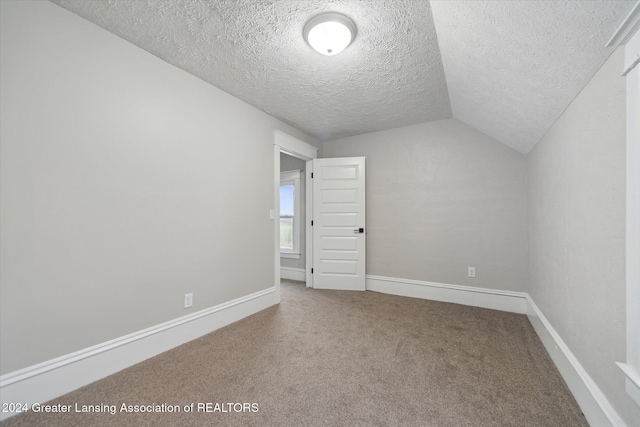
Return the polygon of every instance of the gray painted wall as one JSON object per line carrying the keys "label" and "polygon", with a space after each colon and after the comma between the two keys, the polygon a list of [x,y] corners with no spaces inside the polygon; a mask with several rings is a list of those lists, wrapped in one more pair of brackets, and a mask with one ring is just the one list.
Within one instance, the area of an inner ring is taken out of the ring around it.
{"label": "gray painted wall", "polygon": [[552,325],[616,409],[629,425],[639,425],[640,410],[624,391],[624,375],[614,362],[625,360],[625,176],[626,164],[625,81],[620,75],[623,68],[623,50],[618,50],[605,64],[528,156],[529,182],[529,246],[530,294]]}
{"label": "gray painted wall", "polygon": [[[506,290],[527,291],[526,172],[525,156],[457,120],[451,119],[405,127],[327,142],[323,144],[323,157],[365,156],[367,163],[367,274]],[[476,267],[477,279],[467,278],[468,266]]]}
{"label": "gray painted wall", "polygon": [[[275,258],[273,224],[268,211],[273,208],[273,131],[275,127],[313,144],[310,138],[275,119],[50,2],[1,2],[1,21],[1,166],[0,365],[3,374],[78,350],[273,286]],[[194,292],[194,308],[183,310],[183,294]]]}
{"label": "gray painted wall", "polygon": [[281,153],[280,158],[280,170],[283,171],[300,170],[301,172],[300,186],[301,202],[300,206],[301,212],[301,219],[300,252],[301,254],[300,259],[281,258],[281,267],[286,267],[304,269],[306,262],[306,214],[305,210],[306,184],[306,161]]}
{"label": "gray painted wall", "polygon": [[[1,2],[0,135],[0,373],[4,374],[269,287],[273,276],[273,223],[267,219],[273,202],[272,131],[276,127],[310,143],[313,139],[49,2]],[[619,51],[604,66],[527,158],[456,120],[444,120],[325,143],[323,157],[366,156],[368,171],[368,274],[530,292],[536,303],[624,419],[631,424],[640,417],[640,409],[625,395],[623,376],[613,362],[625,360],[624,288],[624,80],[619,77],[623,57]],[[194,291],[194,308],[182,310],[182,296]],[[478,279],[466,278],[468,265],[477,267]],[[527,240],[529,244],[529,288],[527,284]],[[250,257],[252,269],[243,268]]]}

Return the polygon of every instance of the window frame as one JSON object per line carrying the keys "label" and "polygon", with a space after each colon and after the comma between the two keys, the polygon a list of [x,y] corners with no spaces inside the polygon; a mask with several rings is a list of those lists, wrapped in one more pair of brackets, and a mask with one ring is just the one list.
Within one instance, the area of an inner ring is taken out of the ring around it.
{"label": "window frame", "polygon": [[[301,191],[300,187],[301,175],[301,170],[294,170],[290,171],[282,171],[280,175],[280,186],[285,185],[294,185],[294,197],[293,232],[293,249],[291,250],[284,249],[280,246],[279,250],[281,259],[282,258],[300,259],[301,254],[300,250],[301,232]],[[280,216],[278,219],[282,218],[282,211],[280,208]]]}
{"label": "window frame", "polygon": [[611,38],[605,47],[615,48],[623,45],[625,52],[625,61],[622,75],[626,80],[627,145],[626,150],[627,160],[626,183],[626,338],[626,362],[616,362],[625,375],[625,389],[627,393],[636,404],[640,406],[640,313],[637,309],[637,305],[640,300],[640,173],[636,166],[640,160],[640,126],[636,119],[640,113],[640,67],[639,63],[640,55],[640,3],[637,3]]}
{"label": "window frame", "polygon": [[[627,196],[626,204],[627,208],[626,231],[626,282],[627,352],[626,363],[617,363],[626,376],[625,385],[625,390],[635,403],[640,407],[640,337],[640,313],[637,309],[637,305],[640,300],[640,173],[636,167],[640,159],[640,128],[636,119],[640,113],[640,97],[638,90],[640,86],[640,67],[637,62],[640,57],[640,30],[628,40],[625,46],[625,69],[623,74],[626,78],[627,88]],[[640,4],[635,6],[636,21],[640,22]]]}

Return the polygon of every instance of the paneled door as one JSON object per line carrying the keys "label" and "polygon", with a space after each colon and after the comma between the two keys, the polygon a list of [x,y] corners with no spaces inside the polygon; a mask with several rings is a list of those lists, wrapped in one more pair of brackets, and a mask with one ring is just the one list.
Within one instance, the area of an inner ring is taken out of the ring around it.
{"label": "paneled door", "polygon": [[313,287],[317,289],[356,290],[365,291],[366,259],[365,182],[365,157],[354,157],[352,158],[313,159],[313,180]]}

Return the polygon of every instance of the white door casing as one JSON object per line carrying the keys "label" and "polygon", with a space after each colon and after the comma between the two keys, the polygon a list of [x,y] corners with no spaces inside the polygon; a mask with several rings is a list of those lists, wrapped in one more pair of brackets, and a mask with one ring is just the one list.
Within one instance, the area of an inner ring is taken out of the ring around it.
{"label": "white door casing", "polygon": [[[273,153],[274,185],[274,209],[271,210],[270,217],[273,222],[274,242],[274,260],[275,265],[274,274],[274,285],[277,295],[277,301],[280,302],[280,283],[281,279],[280,266],[280,237],[279,221],[275,219],[279,217],[280,162],[280,153],[283,152],[294,157],[309,161],[316,158],[318,148],[310,144],[300,140],[279,130],[274,130],[274,149]],[[307,265],[311,264],[310,255],[310,246],[309,237],[312,233],[308,224],[307,233]],[[311,286],[311,278],[310,269],[307,269],[308,273],[306,276],[307,286]],[[312,212],[309,208],[311,202],[307,201],[307,212]],[[309,184],[307,184],[307,194],[309,194]]]}
{"label": "white door casing", "polygon": [[362,291],[366,289],[365,279],[366,271],[366,232],[365,195],[365,157],[354,157],[352,158],[313,159],[313,266],[313,288],[320,289],[355,290]]}

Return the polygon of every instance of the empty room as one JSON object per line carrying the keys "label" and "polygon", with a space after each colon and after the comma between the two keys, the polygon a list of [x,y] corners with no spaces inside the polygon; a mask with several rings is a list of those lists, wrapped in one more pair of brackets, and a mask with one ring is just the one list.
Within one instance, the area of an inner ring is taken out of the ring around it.
{"label": "empty room", "polygon": [[510,0],[1,0],[0,9],[0,425],[13,426],[251,425],[256,426],[591,426],[640,427],[640,29],[640,3],[636,0]]}

